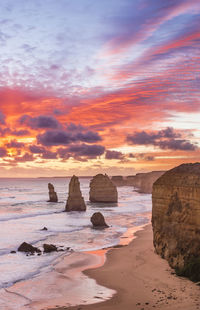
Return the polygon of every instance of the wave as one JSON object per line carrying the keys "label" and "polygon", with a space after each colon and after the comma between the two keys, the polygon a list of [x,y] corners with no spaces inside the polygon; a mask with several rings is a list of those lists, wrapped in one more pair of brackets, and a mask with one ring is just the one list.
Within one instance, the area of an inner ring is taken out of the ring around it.
{"label": "wave", "polygon": [[[57,260],[62,257],[65,256],[72,254],[72,252],[68,251],[64,252],[55,252],[50,254],[46,254],[45,257],[43,255],[43,261],[40,265],[39,264],[33,272],[32,267],[35,267],[35,265],[30,263],[30,271],[24,271],[24,275],[23,273],[23,269],[20,275],[13,272],[12,278],[7,281],[1,281],[0,279],[0,289],[2,288],[6,288],[10,287],[16,283],[23,281],[25,281],[33,278],[37,276],[42,273],[45,268],[45,272],[46,272],[48,268],[48,272],[49,271],[53,270],[54,265],[55,265]],[[23,260],[23,256],[24,256],[24,258],[28,258],[25,256],[27,255],[21,254],[24,255],[20,258]],[[29,257],[29,259],[32,258],[33,259],[37,257],[31,256],[33,257]]]}
{"label": "wave", "polygon": [[14,214],[16,215],[10,214],[12,215],[7,215],[3,217],[0,218],[0,222],[12,221],[13,220],[18,220],[26,218],[31,218],[36,217],[49,215],[54,214],[58,214],[63,212],[63,210],[59,211],[49,211],[49,210],[45,212],[41,212],[32,214],[22,214],[18,215]]}

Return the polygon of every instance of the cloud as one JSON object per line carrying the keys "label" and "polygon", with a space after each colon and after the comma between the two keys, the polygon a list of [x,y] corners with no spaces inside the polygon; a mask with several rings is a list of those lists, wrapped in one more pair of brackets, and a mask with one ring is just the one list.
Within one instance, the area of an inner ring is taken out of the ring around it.
{"label": "cloud", "polygon": [[9,128],[6,128],[0,127],[0,136],[3,136],[1,137],[5,136],[11,132]]}
{"label": "cloud", "polygon": [[0,156],[1,158],[6,156],[7,155],[7,151],[4,147],[0,147]]}
{"label": "cloud", "polygon": [[51,116],[43,116],[43,115],[36,117],[31,117],[28,115],[22,115],[24,116],[20,117],[19,122],[21,125],[25,125],[31,128],[32,129],[44,129],[46,128],[55,129],[59,127],[60,127],[60,125],[56,118],[55,118]]}
{"label": "cloud", "polygon": [[148,161],[154,161],[155,159],[155,157],[153,156],[145,156],[145,160]]}
{"label": "cloud", "polygon": [[193,151],[197,149],[197,146],[186,139],[178,139],[182,137],[182,136],[180,132],[176,132],[173,128],[168,127],[168,128],[156,132],[145,132],[147,131],[136,132],[131,135],[127,135],[127,141],[129,144],[138,145],[153,145],[158,147],[161,149],[179,150],[188,151]]}
{"label": "cloud", "polygon": [[74,142],[83,142],[92,143],[96,142],[101,141],[101,138],[98,133],[91,131],[85,131],[85,129],[80,129],[84,131],[83,132],[75,130],[75,132],[74,132],[68,128],[68,130],[57,130],[53,131],[51,130],[47,131],[43,134],[41,134],[37,136],[37,140],[38,144],[41,144],[45,146],[52,146],[67,145]]}
{"label": "cloud", "polygon": [[170,127],[166,128],[166,129],[155,132],[149,132],[149,133],[145,131],[135,132],[134,134],[130,135],[127,136],[127,141],[130,143],[137,145],[148,145],[155,144],[155,143],[158,139],[165,138],[176,138],[180,137],[180,133],[175,132],[173,128]]}
{"label": "cloud", "polygon": [[44,148],[40,146],[35,145],[31,145],[30,147],[29,145],[29,151],[30,149],[31,153],[36,154],[43,154],[45,152],[45,148]]}
{"label": "cloud", "polygon": [[117,54],[123,52],[127,49],[131,47],[146,41],[154,35],[168,22],[175,19],[180,16],[191,10],[192,11],[195,7],[197,11],[197,0],[183,0],[169,1],[166,3],[159,1],[149,0],[151,1],[130,1],[127,6],[127,11],[122,11],[121,14],[113,19],[113,23],[115,27],[116,32],[111,39],[107,44],[107,52],[111,54]]}
{"label": "cloud", "polygon": [[76,145],[72,145],[69,147],[68,147],[67,151],[73,155],[74,157],[78,156],[82,156],[90,158],[95,158],[99,156],[103,155],[104,151],[105,151],[105,147],[104,147],[100,145],[94,145],[82,144],[78,144]]}
{"label": "cloud", "polygon": [[45,146],[51,146],[66,145],[72,142],[73,141],[72,136],[70,133],[64,131],[58,130],[60,131],[47,131],[43,134],[37,136],[37,140],[38,144],[41,144]]}
{"label": "cloud", "polygon": [[64,159],[68,159],[72,156],[71,155],[68,150],[67,148],[59,148],[57,151],[60,158]]}
{"label": "cloud", "polygon": [[10,141],[7,145],[6,143],[7,148],[20,148],[20,149],[24,147],[25,145],[25,144],[21,142],[17,142],[17,140],[14,140]]}
{"label": "cloud", "polygon": [[27,130],[13,130],[12,132],[11,130],[11,135],[18,136],[26,136],[30,134],[31,133]]}
{"label": "cloud", "polygon": [[33,155],[26,152],[23,156],[18,156],[14,158],[14,161],[17,162],[21,162],[34,161],[34,159]]}
{"label": "cloud", "polygon": [[56,152],[52,152],[47,150],[42,154],[42,158],[47,159],[56,159],[58,155],[58,153]]}
{"label": "cloud", "polygon": [[105,147],[100,145],[90,145],[83,143],[81,144],[73,144],[66,148],[62,148],[58,149],[58,153],[60,158],[65,159],[67,159],[71,157],[76,159],[81,160],[84,158],[86,159],[88,158],[92,159],[97,157],[103,155],[105,151]]}
{"label": "cloud", "polygon": [[106,152],[105,158],[108,159],[119,159],[117,160],[121,159],[120,160],[124,159],[124,154],[118,151],[114,151],[108,150]]}
{"label": "cloud", "polygon": [[5,116],[0,110],[0,124],[3,124],[4,126],[5,122]]}
{"label": "cloud", "polygon": [[194,151],[198,148],[197,147],[196,145],[191,143],[190,141],[182,139],[176,139],[178,140],[172,139],[167,139],[169,140],[161,141],[157,142],[157,145],[162,149],[180,150],[187,151]]}
{"label": "cloud", "polygon": [[80,133],[82,132],[76,134],[74,138],[75,140],[89,143],[93,143],[96,142],[101,141],[101,139],[98,133],[90,131],[87,132],[83,133]]}
{"label": "cloud", "polygon": [[31,145],[30,144],[29,149],[32,154],[37,154],[41,155],[42,158],[47,159],[56,159],[59,153],[58,151],[54,152],[51,151],[43,147],[36,145]]}

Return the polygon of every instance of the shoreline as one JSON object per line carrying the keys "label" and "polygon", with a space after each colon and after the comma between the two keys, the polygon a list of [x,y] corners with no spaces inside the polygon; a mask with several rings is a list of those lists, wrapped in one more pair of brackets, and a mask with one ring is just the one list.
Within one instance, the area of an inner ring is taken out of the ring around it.
{"label": "shoreline", "polygon": [[195,310],[200,309],[200,298],[199,300],[200,287],[194,283],[187,279],[176,276],[166,261],[155,254],[152,241],[152,231],[151,224],[149,224],[135,234],[136,237],[127,245],[117,248],[112,248],[107,252],[105,264],[99,268],[83,270],[83,273],[90,278],[95,279],[97,284],[116,291],[116,293],[108,300],[93,304],[85,305],[81,304],[78,306],[46,308],[49,310],[78,310],[90,310],[101,309],[120,310],[124,309],[128,310],[132,310],[136,309],[141,310],[155,309],[178,310]]}
{"label": "shoreline", "polygon": [[13,310],[17,309],[26,310],[30,309],[35,310],[54,308],[58,309],[59,307],[64,309],[80,304],[86,305],[99,303],[100,299],[102,301],[109,300],[117,292],[98,283],[94,278],[86,275],[85,270],[92,270],[100,268],[103,266],[106,260],[106,253],[114,248],[118,249],[130,243],[135,237],[135,232],[141,229],[149,223],[151,213],[147,212],[140,214],[148,219],[148,223],[138,226],[133,226],[123,233],[117,245],[112,246],[96,250],[78,251],[79,252],[73,251],[66,256],[64,252],[51,266],[45,268],[51,268],[46,272],[42,272],[34,277],[17,282],[5,289],[3,287],[0,291],[1,307],[7,310]]}

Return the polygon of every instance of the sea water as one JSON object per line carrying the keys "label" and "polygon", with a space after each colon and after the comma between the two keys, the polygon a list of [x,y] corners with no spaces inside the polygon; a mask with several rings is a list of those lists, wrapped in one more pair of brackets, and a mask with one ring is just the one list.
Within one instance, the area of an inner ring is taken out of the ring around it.
{"label": "sea water", "polygon": [[[62,255],[70,255],[72,250],[77,252],[84,251],[90,251],[110,247],[118,244],[122,235],[130,228],[140,226],[148,222],[147,213],[151,211],[151,195],[138,193],[133,187],[128,186],[118,187],[118,203],[101,204],[89,202],[89,178],[80,178],[81,190],[87,206],[87,212],[64,212],[68,191],[69,178],[46,178],[30,179],[0,179],[0,285],[0,289],[5,289],[11,287],[14,283],[41,276],[42,273],[48,273],[59,259]],[[42,249],[43,243],[50,243],[63,248],[63,249],[70,248],[70,251],[58,252],[40,255],[27,256],[23,253],[17,252],[17,248],[24,241]],[[94,230],[91,225],[90,218],[94,212],[102,212],[110,228],[103,230]],[[48,185],[49,181],[53,184],[57,193],[59,201],[58,203],[52,203],[48,202]],[[11,254],[10,251],[16,251],[16,254]],[[45,226],[49,230],[41,230]]]}

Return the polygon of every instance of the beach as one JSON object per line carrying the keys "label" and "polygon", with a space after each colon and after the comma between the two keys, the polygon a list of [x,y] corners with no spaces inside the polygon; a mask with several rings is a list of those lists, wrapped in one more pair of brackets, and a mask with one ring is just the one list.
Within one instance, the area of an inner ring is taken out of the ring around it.
{"label": "beach", "polygon": [[116,291],[112,298],[103,302],[96,303],[89,305],[82,305],[71,307],[64,307],[48,308],[48,310],[61,310],[65,309],[72,310],[80,310],[89,309],[87,310],[100,309],[104,310],[111,309],[120,310],[124,309],[129,310],[140,309],[138,310],[156,309],[191,310],[200,309],[200,300],[199,295],[200,291],[200,287],[187,279],[176,276],[166,261],[159,257],[154,251],[152,240],[152,229],[150,223],[142,230],[136,233],[136,237],[131,243],[126,246],[109,250],[106,255],[106,263],[101,267],[84,271],[84,274],[94,279],[101,285]]}
{"label": "beach", "polygon": [[[1,204],[0,213],[0,232],[1,236],[0,245],[0,309],[9,310],[36,310],[59,306],[71,306],[79,304],[89,304],[109,299],[114,295],[115,291],[97,283],[94,279],[83,274],[84,270],[102,266],[105,261],[105,254],[110,248],[130,243],[133,238],[133,234],[144,225],[150,221],[151,215],[151,195],[135,192],[131,186],[122,187],[118,189],[118,204],[89,203],[89,185],[90,179],[81,179],[81,189],[88,209],[84,212],[63,212],[65,207],[69,179],[45,178],[39,179],[0,179]],[[37,255],[27,255],[16,250],[25,241],[43,250],[43,244],[53,244],[59,247],[59,251]],[[107,229],[99,230],[93,229],[90,220],[93,213],[98,211],[102,212],[109,226]],[[55,186],[59,199],[58,203],[48,203],[48,182]]]}

